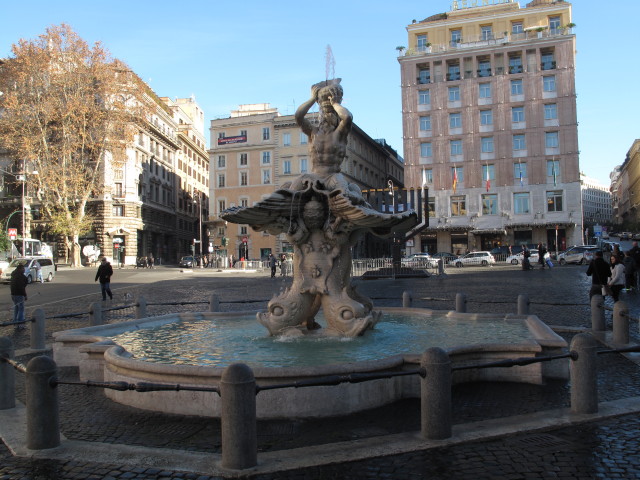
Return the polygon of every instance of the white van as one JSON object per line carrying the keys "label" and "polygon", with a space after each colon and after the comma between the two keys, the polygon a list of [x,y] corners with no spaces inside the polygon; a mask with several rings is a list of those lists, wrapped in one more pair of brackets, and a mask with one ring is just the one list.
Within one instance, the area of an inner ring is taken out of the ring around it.
{"label": "white van", "polygon": [[49,282],[53,281],[56,271],[55,265],[52,259],[46,257],[39,256],[35,257],[23,257],[14,259],[2,273],[2,281],[6,282],[10,282],[12,273],[19,264],[25,265],[25,275],[27,278],[27,282],[30,283],[37,281],[37,274],[33,264],[37,260],[41,267],[41,271],[43,280]]}

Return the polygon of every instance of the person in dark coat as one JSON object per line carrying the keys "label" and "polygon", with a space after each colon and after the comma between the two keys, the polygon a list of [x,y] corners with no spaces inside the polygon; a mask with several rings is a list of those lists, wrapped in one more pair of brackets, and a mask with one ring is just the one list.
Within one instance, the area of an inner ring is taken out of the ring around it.
{"label": "person in dark coat", "polygon": [[277,261],[274,255],[270,254],[269,255],[269,264],[271,271],[271,278],[275,278],[276,272]]}
{"label": "person in dark coat", "polygon": [[586,273],[587,275],[592,277],[592,285],[589,292],[589,298],[596,294],[601,295],[602,293],[602,286],[607,284],[608,278],[611,277],[611,269],[609,264],[604,260],[602,251],[599,250],[595,252],[594,258],[590,263]]}
{"label": "person in dark coat", "polygon": [[16,323],[15,329],[19,330],[26,329],[24,323],[17,323],[20,322],[24,322],[24,304],[27,299],[26,287],[28,283],[27,277],[25,275],[25,268],[23,264],[19,264],[11,274],[10,285],[10,289],[11,297],[14,305],[13,318],[13,322]]}
{"label": "person in dark coat", "polygon": [[545,244],[541,243],[538,246],[538,256],[539,254],[538,262],[540,265],[542,270],[545,268],[546,262],[545,256],[547,252],[547,250]]}
{"label": "person in dark coat", "polygon": [[106,301],[106,296],[107,294],[111,300],[113,297],[112,293],[110,289],[110,279],[113,274],[113,270],[111,264],[107,260],[105,256],[101,260],[101,265],[100,265],[96,274],[95,281],[100,281],[102,297],[102,301]]}

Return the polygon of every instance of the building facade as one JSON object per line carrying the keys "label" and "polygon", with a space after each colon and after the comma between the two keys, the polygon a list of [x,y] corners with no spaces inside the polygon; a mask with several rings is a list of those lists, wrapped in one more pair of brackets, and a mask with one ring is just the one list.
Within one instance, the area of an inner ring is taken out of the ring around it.
{"label": "building facade", "polygon": [[[294,179],[298,175],[312,171],[311,160],[308,155],[309,139],[299,128],[293,115],[281,115],[267,104],[242,105],[227,118],[212,120],[210,129],[211,137],[210,161],[212,166],[211,183],[212,214],[209,220],[210,243],[214,244],[218,253],[226,258],[231,254],[234,258],[265,259],[270,253],[279,254],[293,251],[284,234],[270,235],[264,232],[255,232],[245,225],[229,224],[219,217],[220,213],[230,207],[252,205]],[[358,184],[362,189],[386,188],[390,179],[396,187],[402,188],[404,180],[403,159],[383,140],[373,140],[354,123],[349,137],[346,157],[342,165],[342,172],[350,182]],[[366,236],[354,249],[354,256],[378,256],[389,255],[388,242],[376,240]]]}
{"label": "building facade", "polygon": [[430,227],[414,240],[418,250],[459,252],[486,250],[500,245],[542,242],[557,250],[579,242],[581,234],[581,207],[575,84],[575,36],[572,31],[571,4],[563,1],[536,0],[521,8],[517,2],[506,0],[453,1],[452,10],[407,26],[409,47],[400,57],[406,182],[411,187],[419,187],[424,181],[429,189]]}
{"label": "building facade", "polygon": [[600,182],[581,173],[580,176],[581,182],[584,228],[590,228],[596,224],[603,225],[608,225],[613,222],[612,209],[612,197],[609,185],[604,185]]}
{"label": "building facade", "polygon": [[610,175],[611,184],[610,189],[612,197],[613,213],[613,219],[615,224],[619,225],[622,229],[637,232],[640,228],[640,139],[636,139],[630,148],[623,163],[615,168]]}

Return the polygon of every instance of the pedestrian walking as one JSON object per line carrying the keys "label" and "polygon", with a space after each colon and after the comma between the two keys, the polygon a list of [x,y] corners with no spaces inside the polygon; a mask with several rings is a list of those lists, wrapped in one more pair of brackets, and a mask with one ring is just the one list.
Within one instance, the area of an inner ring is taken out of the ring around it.
{"label": "pedestrian walking", "polygon": [[154,269],[154,258],[152,253],[151,252],[148,256],[147,262],[148,268]]}
{"label": "pedestrian walking", "polygon": [[590,263],[586,273],[587,275],[592,277],[592,285],[589,292],[589,298],[596,294],[601,295],[603,294],[603,286],[608,284],[607,283],[608,278],[611,277],[611,270],[609,264],[604,260],[602,251],[599,250],[595,252],[594,258]]}
{"label": "pedestrian walking", "polygon": [[523,254],[522,269],[525,270],[532,270],[532,267],[530,262],[530,258],[531,254],[530,250],[524,244],[523,249]]}
{"label": "pedestrian walking", "polygon": [[624,287],[625,281],[625,272],[624,265],[620,261],[618,256],[612,254],[610,258],[611,271],[612,273],[610,278],[608,284],[612,292],[612,297],[615,303],[619,300],[620,293]]}
{"label": "pedestrian walking", "polygon": [[277,261],[274,255],[273,254],[269,254],[269,264],[271,271],[271,278],[275,278],[276,272]]}
{"label": "pedestrian walking", "polygon": [[26,328],[24,324],[24,305],[27,299],[26,287],[28,283],[27,277],[25,275],[25,268],[23,264],[19,264],[11,274],[10,283],[10,291],[12,300],[14,305],[13,316],[13,320],[16,330],[22,330]]}
{"label": "pedestrian walking", "polygon": [[543,269],[545,268],[546,259],[545,258],[547,251],[545,244],[541,243],[539,243],[538,248],[538,256],[539,254],[538,261],[539,265],[540,263],[540,268]]}
{"label": "pedestrian walking", "polygon": [[625,290],[630,291],[634,289],[636,285],[635,282],[636,270],[635,261],[631,255],[631,251],[626,251],[622,262],[624,266],[625,270]]}
{"label": "pedestrian walking", "polygon": [[36,280],[41,283],[44,283],[42,272],[42,268],[40,264],[37,260],[34,260],[34,262],[32,266],[35,270],[36,274]]}
{"label": "pedestrian walking", "polygon": [[284,254],[282,254],[280,258],[280,272],[281,276],[287,276],[287,272],[286,255]]}
{"label": "pedestrian walking", "polygon": [[636,287],[640,286],[640,248],[638,245],[638,241],[634,240],[632,243],[632,247],[629,252],[630,252],[630,256],[634,259],[635,263],[635,280],[634,284]]}
{"label": "pedestrian walking", "polygon": [[111,300],[113,297],[110,287],[110,279],[113,274],[113,270],[111,264],[107,261],[106,257],[102,257],[100,265],[96,274],[95,281],[100,281],[102,297],[102,301],[106,301],[107,294]]}

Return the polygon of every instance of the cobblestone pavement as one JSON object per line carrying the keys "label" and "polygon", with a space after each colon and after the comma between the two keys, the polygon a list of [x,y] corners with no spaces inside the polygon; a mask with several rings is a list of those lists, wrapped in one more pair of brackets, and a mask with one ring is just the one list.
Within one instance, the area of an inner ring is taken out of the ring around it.
{"label": "cobblestone pavement", "polygon": [[[640,478],[639,456],[640,420],[635,414],[573,426],[520,434],[492,440],[472,442],[411,453],[247,477],[258,479],[417,479],[421,478],[452,479]],[[454,269],[446,276],[417,279],[357,281],[360,290],[382,306],[400,306],[403,291],[411,291],[415,306],[439,309],[454,309],[456,292],[466,293],[468,311],[488,313],[508,313],[516,311],[516,295],[526,293],[531,299],[531,312],[548,324],[576,328],[591,326],[587,293],[589,284],[584,267],[566,266],[543,271],[522,271],[514,268]],[[206,452],[220,452],[220,425],[218,420],[147,412],[109,402],[100,390],[69,386],[60,388],[60,421],[63,434],[70,440]],[[331,420],[283,421],[263,421],[258,424],[259,452],[271,452],[306,446],[312,456],[314,446],[323,444],[419,430],[419,400],[405,400],[382,408]],[[143,285],[131,289],[128,296],[144,295],[150,304],[172,300],[185,302],[206,300],[212,292],[220,296],[222,310],[256,310],[264,307],[264,302],[289,284],[289,279],[271,279],[263,273],[248,276],[198,272],[188,279]],[[454,387],[453,419],[457,424],[569,406],[569,388],[563,382],[550,382],[541,386],[520,384],[484,383],[465,384]],[[100,464],[89,461],[42,460],[14,457],[3,444],[0,450],[0,479],[159,479],[164,478],[209,479],[207,472],[191,473]],[[601,401],[616,400],[640,395],[640,367],[620,355],[599,355],[599,397]],[[47,333],[87,325],[87,318],[48,321]],[[84,299],[68,303],[46,314],[81,311],[88,302]],[[178,309],[199,310],[204,306],[151,306],[148,311],[153,314],[169,313]],[[640,295],[626,292],[623,296],[635,318],[640,312]],[[12,333],[17,350],[29,346],[28,334]],[[24,403],[24,387],[18,374],[17,398]],[[61,371],[62,378],[75,379],[76,371],[70,369]],[[638,344],[638,322],[632,322],[632,338]],[[113,316],[109,321],[120,321],[127,318]],[[562,336],[569,340],[574,333],[566,332]],[[0,334],[11,334],[6,327]]]}

